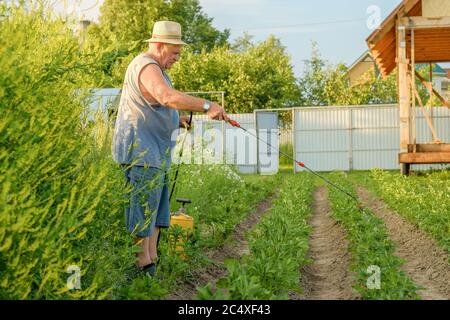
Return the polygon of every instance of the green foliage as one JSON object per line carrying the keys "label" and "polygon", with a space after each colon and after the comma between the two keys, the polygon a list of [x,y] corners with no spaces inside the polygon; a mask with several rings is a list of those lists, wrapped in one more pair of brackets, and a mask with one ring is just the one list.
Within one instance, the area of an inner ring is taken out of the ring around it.
{"label": "green foliage", "polygon": [[[174,228],[162,232],[159,246],[160,256],[157,278],[150,282],[141,276],[135,276],[132,281],[117,288],[113,293],[114,299],[162,299],[170,292],[174,291],[181,281],[186,281],[192,276],[191,271],[211,262],[205,255],[205,250],[209,248],[216,248],[222,245],[234,229],[235,225],[242,221],[250,212],[254,204],[270,194],[277,183],[277,176],[267,177],[262,184],[260,179],[246,178],[241,178],[228,166],[214,166],[182,165],[180,169],[179,178],[176,191],[172,200],[172,212],[178,211],[180,204],[176,203],[176,197],[189,198],[193,203],[186,206],[187,213],[194,218],[194,233],[188,238],[183,236],[181,230]],[[188,259],[184,260],[178,254],[174,254],[175,241],[171,240],[171,236],[181,235],[185,242],[184,251]],[[173,167],[171,174],[174,175]]]}
{"label": "green foliage", "polygon": [[[134,261],[128,248],[130,239],[119,232],[122,226],[117,223],[117,216],[122,217],[122,174],[104,154],[105,146],[110,146],[108,139],[102,141],[95,126],[84,126],[84,110],[81,96],[75,96],[76,90],[92,83],[91,60],[80,53],[78,41],[64,24],[45,15],[41,9],[25,12],[20,8],[10,10],[8,17],[0,22],[0,62],[3,67],[0,76],[0,96],[2,117],[0,121],[0,202],[0,263],[1,267],[0,296],[4,298],[38,299],[71,298],[105,298],[111,293],[111,276],[120,284],[125,265]],[[66,287],[67,269],[71,265],[80,266],[82,278],[82,290],[69,292]]]}
{"label": "green foliage", "polygon": [[450,187],[449,183],[450,175],[450,171],[443,171],[408,177],[396,173],[392,173],[379,170],[373,170],[370,175],[376,191],[390,207],[405,217],[414,224],[437,240],[440,245],[450,254]]}
{"label": "green foliage", "polygon": [[[204,247],[217,247],[223,244],[226,239],[233,231],[237,223],[244,219],[249,212],[256,201],[262,199],[270,194],[274,188],[278,180],[278,176],[270,176],[254,181],[248,179],[240,176],[229,166],[217,165],[182,165],[180,169],[176,193],[171,203],[172,211],[178,210],[179,205],[175,200],[175,196],[192,199],[193,204],[188,206],[189,214],[193,216],[198,226],[198,240],[200,245]],[[241,200],[246,198],[246,202]]]}
{"label": "green foliage", "polygon": [[[341,63],[334,65],[330,64],[325,60],[321,56],[316,43],[313,42],[311,58],[306,61],[306,68],[302,76],[299,80],[299,87],[301,95],[300,100],[300,104],[304,106],[328,106],[351,105],[384,104],[396,104],[398,99],[397,86],[397,75],[396,71],[392,72],[388,77],[382,79],[377,70],[373,68],[367,71],[356,84],[350,84],[349,78],[347,74],[349,68]],[[416,86],[423,103],[427,102],[429,95],[425,87],[421,84],[419,80],[416,80]],[[417,71],[429,82],[429,67],[425,65],[417,65]],[[435,96],[432,102],[434,106],[442,105]]]}
{"label": "green foliage", "polygon": [[228,112],[251,112],[256,109],[275,108],[285,106],[294,105],[298,97],[298,92],[295,82],[295,78],[290,61],[285,49],[275,37],[270,37],[265,41],[255,45],[247,43],[246,51],[239,50],[235,51],[224,47],[214,49],[210,52],[203,52],[199,55],[189,50],[185,51],[180,62],[174,66],[170,73],[177,88],[183,91],[226,91],[226,108]]}
{"label": "green foliage", "polygon": [[[48,17],[40,7],[26,12],[21,9],[10,9],[6,15],[5,7],[1,6],[3,19],[0,23],[0,62],[4,67],[0,75],[0,96],[2,117],[0,123],[0,297],[7,299],[154,299],[163,297],[184,276],[189,276],[189,269],[206,261],[202,248],[219,245],[233,229],[234,225],[246,216],[254,202],[266,196],[273,184],[258,185],[255,181],[236,181],[236,173],[221,167],[192,169],[179,183],[180,192],[198,202],[198,208],[191,208],[197,220],[196,234],[186,248],[193,258],[187,262],[175,255],[168,255],[167,234],[162,236],[160,270],[164,279],[150,282],[135,268],[137,246],[132,245],[132,236],[125,230],[123,213],[127,197],[122,170],[113,162],[110,155],[111,129],[100,117],[91,123],[87,123],[84,105],[85,95],[79,88],[98,87],[98,77],[105,65],[95,63],[105,51],[89,53],[62,21]],[[65,284],[71,274],[66,272],[71,265],[79,266],[81,273],[81,290],[69,290]],[[189,185],[184,193],[182,185],[192,181],[196,187]],[[219,200],[210,201],[220,191]],[[248,201],[240,201],[245,196]],[[217,218],[219,212],[223,218]]]}
{"label": "green foliage", "polygon": [[173,0],[169,1],[161,0],[145,1],[105,0],[100,9],[101,14],[98,24],[94,23],[89,26],[83,46],[85,52],[103,52],[96,63],[103,73],[102,77],[104,81],[101,87],[121,87],[126,69],[130,61],[138,54],[148,49],[148,43],[143,41],[150,38],[154,23],[159,20],[171,20],[179,22],[182,26],[183,38],[194,52],[199,52],[203,50],[210,50],[215,47],[227,45],[229,34],[228,30],[221,32],[212,27],[212,19],[202,12],[198,0]]}
{"label": "green foliage", "polygon": [[140,44],[135,49],[129,52],[134,55],[145,49],[146,45],[143,41],[150,37],[153,26],[156,21],[163,20],[172,20],[180,23],[182,27],[183,39],[192,47],[195,52],[199,52],[203,50],[210,50],[214,47],[218,46],[222,46],[226,44],[229,36],[229,31],[220,32],[212,26],[212,18],[210,18],[203,12],[198,0],[169,0],[171,1],[157,0],[148,1],[142,0],[129,1],[123,0],[105,0],[100,9],[101,12],[99,25],[92,28],[90,34],[104,40],[102,42],[109,40],[117,41],[120,47],[126,48],[132,43]]}
{"label": "green foliage", "polygon": [[[293,145],[291,144],[285,144],[280,146],[280,150],[288,155],[291,155],[293,158]],[[281,154],[280,155],[279,165],[291,166],[293,165],[293,161],[287,157]]]}
{"label": "green foliage", "polygon": [[396,103],[397,99],[396,78],[395,73],[391,74],[386,80],[381,79],[376,75],[375,70],[370,70],[363,76],[363,80],[358,84],[351,86],[347,77],[348,68],[344,64],[331,65],[322,59],[315,43],[313,43],[313,48],[311,57],[306,63],[306,69],[303,75],[299,81],[299,85],[301,94],[301,104],[306,106],[345,105],[382,104],[387,103]]}
{"label": "green foliage", "polygon": [[[416,292],[417,288],[411,280],[400,269],[402,262],[399,258],[394,255],[395,248],[393,243],[388,237],[386,229],[382,220],[378,219],[367,209],[360,210],[355,202],[346,195],[332,187],[329,187],[329,196],[334,218],[343,225],[347,232],[347,238],[349,241],[349,249],[352,255],[352,261],[351,270],[357,275],[356,283],[354,287],[361,295],[363,299],[418,299]],[[371,275],[369,266],[376,266],[380,268],[380,288],[369,288],[367,284],[368,279]],[[356,197],[351,185],[342,174],[334,173],[329,176],[334,182],[339,184]]]}
{"label": "green foliage", "polygon": [[[212,290],[211,284],[198,290],[198,299],[249,299],[253,300],[264,299],[287,299],[289,291],[298,291],[299,285],[299,268],[307,263],[306,253],[308,249],[308,237],[311,229],[307,222],[311,212],[310,205],[313,186],[313,179],[309,176],[300,174],[296,176],[284,177],[282,186],[278,197],[274,201],[273,206],[252,231],[247,236],[251,253],[243,257],[241,261],[231,260],[227,261],[228,276],[218,281],[216,291]],[[303,183],[298,183],[301,178]]]}

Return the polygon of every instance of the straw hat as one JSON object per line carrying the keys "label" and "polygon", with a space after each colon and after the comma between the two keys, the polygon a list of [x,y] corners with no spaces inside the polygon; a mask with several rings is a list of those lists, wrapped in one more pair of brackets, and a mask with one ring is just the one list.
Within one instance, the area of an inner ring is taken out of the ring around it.
{"label": "straw hat", "polygon": [[171,44],[178,45],[186,45],[186,43],[181,40],[181,26],[179,23],[171,21],[157,21],[154,25],[151,39],[145,40],[147,42],[158,42]]}

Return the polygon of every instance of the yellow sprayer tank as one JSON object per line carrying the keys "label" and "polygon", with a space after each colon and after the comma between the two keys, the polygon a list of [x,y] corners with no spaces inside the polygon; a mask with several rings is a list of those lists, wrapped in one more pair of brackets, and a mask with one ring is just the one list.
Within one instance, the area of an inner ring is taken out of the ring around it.
{"label": "yellow sprayer tank", "polygon": [[[184,252],[185,241],[192,235],[194,227],[194,218],[186,214],[186,209],[184,208],[184,204],[192,202],[188,199],[177,198],[177,202],[181,202],[183,206],[176,212],[171,215],[170,222],[171,229],[170,236],[170,244],[169,249],[172,251],[174,248],[176,253],[180,254],[183,259],[188,258]],[[173,230],[175,225],[181,227],[182,234]]]}

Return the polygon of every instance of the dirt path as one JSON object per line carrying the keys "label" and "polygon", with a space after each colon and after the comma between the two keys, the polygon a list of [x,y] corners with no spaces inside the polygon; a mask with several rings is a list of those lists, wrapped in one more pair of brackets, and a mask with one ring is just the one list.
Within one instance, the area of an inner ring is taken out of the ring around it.
{"label": "dirt path", "polygon": [[303,292],[302,296],[295,295],[291,295],[291,299],[326,300],[358,299],[358,294],[352,289],[352,276],[349,271],[350,257],[345,230],[334,219],[330,217],[331,211],[328,199],[328,195],[326,187],[321,186],[314,191],[313,214],[310,223],[313,228],[313,231],[310,237],[310,248],[308,254],[313,263],[305,267],[300,271],[302,276],[301,285]]}
{"label": "dirt path", "polygon": [[357,189],[358,195],[361,200],[375,215],[384,220],[390,239],[396,243],[396,255],[405,261],[402,270],[419,286],[425,288],[417,293],[425,300],[443,299],[450,300],[450,267],[448,254],[442,249],[437,246],[436,242],[421,231],[398,214],[388,208],[383,201],[363,187],[359,186]]}
{"label": "dirt path", "polygon": [[214,283],[221,278],[226,276],[226,269],[223,264],[226,259],[238,259],[243,255],[249,252],[248,242],[245,239],[245,233],[257,224],[262,215],[270,209],[273,201],[278,195],[278,191],[271,196],[258,204],[254,211],[243,221],[237,225],[231,239],[223,247],[206,253],[207,257],[212,260],[212,264],[198,270],[192,271],[192,280],[187,282],[183,283],[179,289],[169,295],[166,299],[169,300],[189,300],[193,299],[197,293],[197,287],[201,287],[204,286],[210,282]]}

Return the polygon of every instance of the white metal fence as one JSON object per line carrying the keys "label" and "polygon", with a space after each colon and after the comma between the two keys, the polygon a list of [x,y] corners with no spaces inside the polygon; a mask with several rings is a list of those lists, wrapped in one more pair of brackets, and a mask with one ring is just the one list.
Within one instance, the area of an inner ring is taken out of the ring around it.
{"label": "white metal fence", "polygon": [[177,162],[201,164],[222,163],[235,165],[241,173],[250,173],[273,174],[278,172],[278,167],[279,161],[277,152],[270,148],[264,143],[257,140],[256,136],[263,140],[273,144],[276,149],[278,148],[278,140],[277,117],[277,113],[270,113],[260,114],[251,113],[247,114],[229,114],[228,116],[239,123],[241,127],[246,129],[248,132],[232,126],[224,122],[220,122],[211,120],[205,115],[193,115],[193,129],[186,138],[183,148],[183,157],[178,160],[178,156],[186,132],[180,134],[174,152],[174,161]]}
{"label": "white metal fence", "polygon": [[[399,169],[398,157],[399,151],[399,110],[397,105],[386,105],[372,106],[326,107],[317,107],[297,108],[293,109],[294,151],[295,158],[305,163],[312,169],[317,171],[350,170],[368,170],[373,168],[390,169]],[[441,140],[450,141],[450,110],[446,108],[433,108],[432,113],[436,130]],[[431,142],[431,134],[423,115],[418,109],[417,114],[417,143]],[[414,165],[414,169],[442,168],[442,165]],[[295,166],[295,172],[303,170],[300,166]]]}
{"label": "white metal fence", "polygon": [[[173,152],[174,163],[180,162],[195,164],[219,164],[223,163],[235,165],[241,173],[250,173],[273,174],[278,172],[278,153],[267,147],[264,143],[258,142],[254,135],[258,135],[264,140],[278,148],[278,140],[277,115],[275,111],[262,114],[251,113],[247,114],[229,114],[230,118],[239,122],[242,127],[248,130],[251,134],[222,122],[210,120],[207,115],[193,115],[193,129],[186,137],[183,148],[183,155],[181,160],[178,155],[186,132],[182,132],[178,135],[177,144]],[[112,88],[93,89],[90,103],[88,107],[91,112],[101,112],[107,117],[113,109],[117,109],[120,96],[120,89]]]}
{"label": "white metal fence", "polygon": [[[277,111],[259,110],[253,113],[229,115],[245,128],[255,134],[258,126],[258,135],[261,139],[269,142],[276,148],[283,144],[293,143],[293,154],[296,159],[305,163],[312,169],[317,171],[350,170],[368,170],[373,168],[390,169],[399,169],[398,157],[399,149],[399,111],[397,105],[371,105],[365,106],[315,107],[292,108],[292,129],[284,128],[277,130]],[[270,174],[278,172],[278,153],[252,136],[225,123],[209,120],[206,115],[195,115],[193,119],[195,128],[187,139],[182,161],[190,163],[203,163],[220,162],[236,165],[241,173],[257,173]],[[450,142],[450,110],[445,107],[426,109],[432,117],[439,138],[443,141]],[[89,109],[107,111],[108,107],[118,102],[120,89],[94,89],[93,94],[93,101]],[[426,143],[432,140],[430,131],[422,113],[417,108],[417,143]],[[413,169],[441,168],[445,165],[414,165]],[[181,144],[178,144],[173,155],[177,155]],[[293,171],[297,172],[304,169],[295,166]]]}

